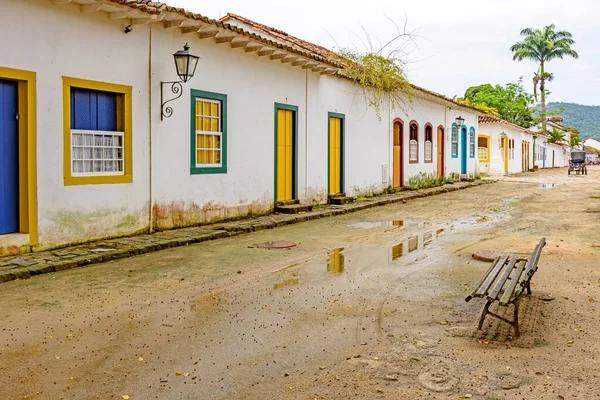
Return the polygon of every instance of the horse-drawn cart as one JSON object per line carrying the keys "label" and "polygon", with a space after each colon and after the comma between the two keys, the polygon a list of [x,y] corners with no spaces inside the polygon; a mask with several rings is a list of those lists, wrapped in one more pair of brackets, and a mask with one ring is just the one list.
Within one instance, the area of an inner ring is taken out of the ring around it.
{"label": "horse-drawn cart", "polygon": [[585,152],[583,151],[577,150],[571,152],[571,158],[569,161],[569,165],[568,174],[570,175],[572,171],[576,171],[576,174],[587,174],[587,170]]}

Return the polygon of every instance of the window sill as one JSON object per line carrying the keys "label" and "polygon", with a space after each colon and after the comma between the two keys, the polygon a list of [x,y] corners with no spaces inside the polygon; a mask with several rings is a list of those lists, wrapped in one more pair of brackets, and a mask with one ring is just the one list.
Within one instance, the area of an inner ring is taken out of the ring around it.
{"label": "window sill", "polygon": [[203,174],[225,174],[227,173],[227,169],[226,165],[221,167],[192,167],[190,170],[190,174],[194,175]]}
{"label": "window sill", "polygon": [[133,182],[133,178],[131,174],[126,175],[110,176],[90,176],[72,177],[68,177],[64,178],[64,185],[67,186],[88,185],[111,184],[125,184]]}

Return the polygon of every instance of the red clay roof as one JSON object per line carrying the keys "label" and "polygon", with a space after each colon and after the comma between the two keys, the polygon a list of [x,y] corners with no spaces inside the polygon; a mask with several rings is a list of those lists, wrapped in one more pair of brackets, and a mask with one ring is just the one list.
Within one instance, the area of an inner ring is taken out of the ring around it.
{"label": "red clay roof", "polygon": [[[201,14],[193,13],[182,8],[174,7],[161,2],[146,0],[108,0],[114,3],[120,4],[152,14],[160,14],[164,12],[170,12],[179,14],[190,19],[203,21],[205,23],[213,25],[219,28],[226,29],[246,36],[270,46],[275,47],[307,57],[323,63],[329,64],[336,68],[343,68],[343,64],[337,54],[321,46],[311,43],[288,34],[285,32],[256,22],[235,14],[229,13],[224,17],[219,20],[211,19]],[[469,109],[480,116],[483,112],[475,107],[459,103],[452,99],[443,95],[423,88],[411,83],[411,87],[416,90],[461,107]],[[268,34],[289,45],[281,44],[245,30],[236,26],[223,22],[228,17],[237,20],[250,26],[254,29]],[[337,76],[343,78],[339,73]]]}
{"label": "red clay roof", "polygon": [[324,63],[329,64],[336,68],[340,68],[341,64],[338,61],[330,59],[314,51],[304,49],[300,49],[290,44],[281,44],[269,39],[263,37],[257,34],[251,33],[239,27],[217,20],[209,18],[201,14],[191,12],[183,8],[173,7],[161,2],[145,0],[108,0],[111,2],[128,6],[128,7],[152,14],[159,15],[165,12],[176,13],[181,15],[189,19],[201,21],[208,24],[216,26],[218,28],[226,29],[238,34],[241,34],[266,45],[288,51]]}
{"label": "red clay roof", "polygon": [[498,124],[507,125],[526,132],[538,135],[544,135],[540,132],[535,132],[528,129],[515,124],[498,117],[485,114],[487,115],[479,115],[478,120],[479,124]]}
{"label": "red clay roof", "polygon": [[287,42],[304,50],[312,52],[322,57],[328,57],[334,53],[330,50],[322,46],[300,39],[283,31],[251,20],[239,15],[233,13],[229,13],[218,20],[222,22],[232,19],[245,24],[252,28],[267,34],[280,40]]}

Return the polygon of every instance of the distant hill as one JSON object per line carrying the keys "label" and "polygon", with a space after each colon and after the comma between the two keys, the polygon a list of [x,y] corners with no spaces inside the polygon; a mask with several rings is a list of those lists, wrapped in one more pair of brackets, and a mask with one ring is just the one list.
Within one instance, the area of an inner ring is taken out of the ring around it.
{"label": "distant hill", "polygon": [[592,106],[573,103],[554,102],[547,104],[548,111],[557,111],[564,107],[566,110],[562,114],[564,126],[575,127],[580,131],[582,139],[592,137],[600,140],[600,106]]}

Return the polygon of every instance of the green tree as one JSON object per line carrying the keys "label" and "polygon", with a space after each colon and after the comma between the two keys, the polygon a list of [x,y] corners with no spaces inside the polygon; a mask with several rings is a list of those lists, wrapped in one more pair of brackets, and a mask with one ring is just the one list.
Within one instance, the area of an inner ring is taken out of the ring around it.
{"label": "green tree", "polygon": [[538,81],[539,83],[541,98],[541,107],[542,129],[543,133],[547,133],[546,122],[546,91],[545,84],[546,80],[550,80],[553,76],[546,71],[546,64],[550,61],[557,58],[563,59],[566,55],[574,58],[578,58],[578,53],[570,47],[576,42],[572,38],[572,33],[565,31],[555,31],[555,25],[551,24],[541,29],[525,28],[519,34],[525,38],[514,44],[510,49],[513,53],[513,60],[522,61],[526,59],[534,61],[539,64],[538,70],[534,76],[534,82],[536,89]]}
{"label": "green tree", "polygon": [[498,116],[508,121],[523,127],[528,128],[534,123],[534,118],[532,114],[533,96],[525,91],[522,84],[522,78],[516,83],[509,83],[504,86],[486,84],[470,87],[466,91],[464,97],[464,102],[475,106],[482,109],[489,108],[497,112],[489,112],[490,114]]}
{"label": "green tree", "polygon": [[566,136],[564,132],[556,129],[555,128],[547,133],[551,136],[548,140],[549,143],[561,143],[565,141]]}
{"label": "green tree", "polygon": [[570,146],[572,147],[576,147],[580,146],[583,142],[580,136],[580,132],[576,128],[572,127],[574,128],[568,128],[571,133],[570,142]]}

